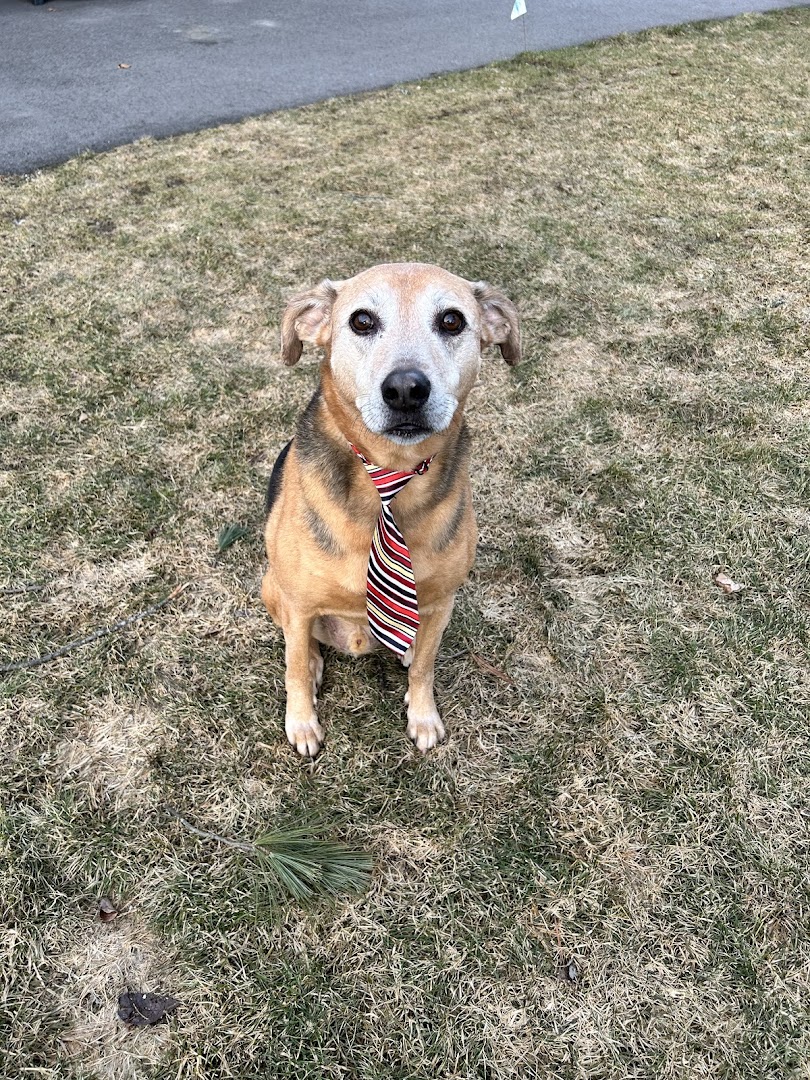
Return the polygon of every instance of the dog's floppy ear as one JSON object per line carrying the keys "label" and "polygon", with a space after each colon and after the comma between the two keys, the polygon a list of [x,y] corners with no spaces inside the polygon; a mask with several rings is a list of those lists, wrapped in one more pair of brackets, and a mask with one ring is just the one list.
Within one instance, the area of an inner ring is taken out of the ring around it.
{"label": "dog's floppy ear", "polygon": [[513,303],[504,295],[485,281],[470,282],[481,311],[481,332],[483,345],[497,344],[503,357],[509,365],[515,365],[520,361],[521,353],[520,333],[518,312]]}
{"label": "dog's floppy ear", "polygon": [[337,294],[336,283],[325,279],[316,286],[291,298],[286,307],[282,317],[281,328],[282,349],[281,356],[283,364],[291,367],[300,359],[305,341],[325,346],[329,341],[332,306]]}

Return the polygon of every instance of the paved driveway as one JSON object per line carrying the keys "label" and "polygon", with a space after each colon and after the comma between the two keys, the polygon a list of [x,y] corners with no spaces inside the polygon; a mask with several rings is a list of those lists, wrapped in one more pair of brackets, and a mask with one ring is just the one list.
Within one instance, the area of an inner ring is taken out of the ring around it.
{"label": "paved driveway", "polygon": [[106,149],[145,135],[163,136],[349,92],[373,88],[442,71],[471,67],[524,50],[557,47],[651,26],[786,6],[776,0],[527,0],[528,15],[511,22],[512,0],[58,0],[36,7],[27,0],[0,0],[0,172],[22,172],[65,159],[84,149]]}

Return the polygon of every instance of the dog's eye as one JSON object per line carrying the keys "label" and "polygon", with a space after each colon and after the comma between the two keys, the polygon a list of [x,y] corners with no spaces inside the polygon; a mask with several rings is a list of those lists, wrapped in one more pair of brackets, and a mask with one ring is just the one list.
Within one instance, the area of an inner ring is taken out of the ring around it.
{"label": "dog's eye", "polygon": [[466,321],[463,315],[458,311],[454,309],[448,309],[440,314],[438,318],[438,329],[445,334],[456,335],[462,332],[466,326]]}
{"label": "dog's eye", "polygon": [[378,323],[374,316],[365,310],[358,310],[351,315],[349,319],[349,325],[353,332],[359,335],[368,335],[377,329]]}

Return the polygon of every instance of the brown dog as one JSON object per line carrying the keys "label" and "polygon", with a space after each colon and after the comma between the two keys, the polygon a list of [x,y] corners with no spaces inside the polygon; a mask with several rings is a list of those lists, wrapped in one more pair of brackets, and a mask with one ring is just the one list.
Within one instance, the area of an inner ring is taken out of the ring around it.
{"label": "brown dog", "polygon": [[390,505],[409,550],[418,597],[419,630],[401,660],[409,669],[407,732],[422,752],[442,741],[445,734],[433,697],[434,663],[458,590],[473,564],[477,537],[468,470],[469,436],[461,414],[479,370],[482,345],[497,344],[508,364],[518,363],[520,347],[517,311],[508,299],[484,282],[472,283],[430,264],[382,264],[341,282],[326,281],[290,300],[282,319],[282,360],[292,366],[301,357],[303,341],[324,347],[320,385],[274,467],[267,494],[266,544],[268,563],[261,594],[272,619],[283,629],[286,646],[286,735],[301,755],[316,755],[324,736],[315,709],[324,666],[318,641],[358,656],[380,647],[367,618],[367,576],[370,547],[381,509],[380,496],[356,450],[380,469],[412,471],[429,461],[429,469],[410,479]]}

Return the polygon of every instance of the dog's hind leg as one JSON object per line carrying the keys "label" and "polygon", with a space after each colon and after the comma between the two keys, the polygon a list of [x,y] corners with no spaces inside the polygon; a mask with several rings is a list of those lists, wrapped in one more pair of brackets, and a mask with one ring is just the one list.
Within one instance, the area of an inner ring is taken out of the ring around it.
{"label": "dog's hind leg", "polygon": [[296,614],[288,615],[283,626],[285,639],[286,667],[285,683],[287,695],[285,730],[289,741],[302,756],[314,757],[321,748],[324,734],[315,711],[316,687],[322,674],[323,663],[320,655],[313,650],[312,619]]}
{"label": "dog's hind leg", "polygon": [[310,643],[309,666],[312,684],[312,692],[313,706],[317,705],[317,697],[322,683],[324,667],[324,662],[318,641],[314,637],[310,637]]}

